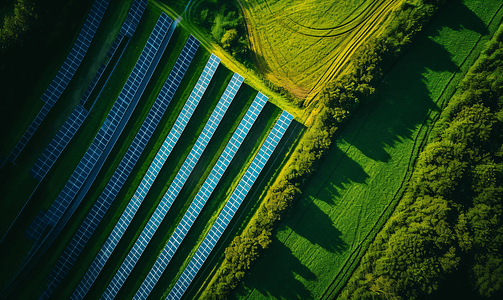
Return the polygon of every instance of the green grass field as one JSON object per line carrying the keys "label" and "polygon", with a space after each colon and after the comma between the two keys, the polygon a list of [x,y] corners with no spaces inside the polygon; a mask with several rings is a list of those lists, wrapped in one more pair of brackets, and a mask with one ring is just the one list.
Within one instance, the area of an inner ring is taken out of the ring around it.
{"label": "green grass field", "polygon": [[257,262],[238,289],[234,297],[250,299],[280,298],[293,299],[319,298],[330,299],[334,297],[348,278],[371,241],[391,212],[399,199],[421,145],[426,139],[443,104],[455,91],[456,85],[477,57],[483,45],[490,37],[501,21],[501,1],[487,2],[465,1],[450,4],[440,14],[407,54],[403,57],[383,80],[371,102],[360,109],[340,135],[330,153],[295,206],[291,216],[282,223],[270,247]]}

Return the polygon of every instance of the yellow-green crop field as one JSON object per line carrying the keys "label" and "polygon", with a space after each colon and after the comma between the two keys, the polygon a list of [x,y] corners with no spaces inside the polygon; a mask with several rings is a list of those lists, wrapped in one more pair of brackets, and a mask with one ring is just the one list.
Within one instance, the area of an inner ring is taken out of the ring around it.
{"label": "yellow-green crop field", "polygon": [[286,88],[297,97],[311,99],[321,90],[323,86],[343,70],[346,63],[353,53],[368,37],[379,34],[383,22],[391,12],[399,6],[403,1],[399,0],[364,0],[346,1],[284,0],[280,1],[266,0],[242,0],[240,2],[244,10],[251,46],[254,52],[258,69],[272,82]]}

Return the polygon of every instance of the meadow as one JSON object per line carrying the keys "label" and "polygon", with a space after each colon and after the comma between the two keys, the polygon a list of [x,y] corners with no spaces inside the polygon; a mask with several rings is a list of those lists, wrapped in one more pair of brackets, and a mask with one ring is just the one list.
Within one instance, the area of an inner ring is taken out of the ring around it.
{"label": "meadow", "polygon": [[278,1],[263,1],[251,0],[240,2],[244,9],[251,49],[253,50],[258,70],[270,81],[285,88],[297,97],[302,99],[307,98],[306,106],[326,84],[342,71],[347,61],[364,40],[371,36],[378,35],[381,30],[379,26],[402,1],[396,0],[365,0],[353,1],[349,4],[342,1],[300,1],[296,0]]}
{"label": "meadow", "polygon": [[466,1],[448,4],[404,56],[384,78],[370,102],[360,108],[337,138],[336,142],[296,204],[287,220],[282,222],[269,248],[257,262],[234,294],[234,298],[261,299],[266,298],[331,299],[338,293],[372,240],[393,210],[403,192],[404,185],[410,177],[416,156],[426,141],[445,103],[455,91],[457,84],[478,56],[484,44],[492,35],[501,21],[501,0],[491,4]]}

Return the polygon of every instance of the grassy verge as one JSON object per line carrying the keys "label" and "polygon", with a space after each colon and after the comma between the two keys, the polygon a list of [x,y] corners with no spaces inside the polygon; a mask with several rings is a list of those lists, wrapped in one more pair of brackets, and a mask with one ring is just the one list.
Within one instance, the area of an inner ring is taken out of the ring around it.
{"label": "grassy verge", "polygon": [[501,20],[500,3],[494,3],[490,6],[465,0],[465,3],[453,3],[444,9],[415,45],[391,71],[378,87],[370,104],[360,109],[337,139],[337,145],[333,147],[297,203],[289,219],[282,223],[266,255],[261,258],[237,290],[235,298],[332,298],[340,289],[378,231],[391,212],[403,190],[403,183],[408,180],[416,156],[443,104],[454,93],[456,85],[476,58],[484,43],[497,27],[497,23]]}
{"label": "grassy verge", "polygon": [[[269,97],[269,101],[282,109],[287,111],[294,115],[296,119],[300,121],[303,114],[303,109],[292,103],[269,87],[262,79],[256,71],[246,67],[242,64],[236,61],[230,54],[217,44],[200,29],[193,21],[196,17],[192,8],[196,1],[194,0],[189,5],[189,1],[177,1],[173,6],[171,1],[161,0],[155,0],[150,2],[166,12],[170,17],[175,18],[182,16],[181,26],[194,35],[201,43],[204,48],[218,56],[222,60],[222,64],[232,71],[238,73],[247,79],[244,81],[256,90],[260,91],[264,94]],[[187,10],[181,10],[181,7],[187,7]]]}

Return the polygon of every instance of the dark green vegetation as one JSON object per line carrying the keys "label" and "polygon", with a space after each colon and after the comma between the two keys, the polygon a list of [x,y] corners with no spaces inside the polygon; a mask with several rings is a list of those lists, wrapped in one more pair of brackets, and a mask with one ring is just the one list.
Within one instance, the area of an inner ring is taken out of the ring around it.
{"label": "dark green vegetation", "polygon": [[196,19],[194,20],[196,24],[215,40],[214,41],[232,54],[232,56],[249,68],[253,65],[249,52],[248,41],[246,37],[246,29],[241,11],[236,1],[219,0],[197,1],[194,8]]}
{"label": "dark green vegetation", "polygon": [[427,297],[431,299],[460,298],[482,298],[500,299],[503,295],[503,82],[503,25],[459,86],[459,91],[450,101],[442,115],[437,133],[421,154],[406,192],[398,207],[370,247],[340,298],[345,299],[411,299]]}

